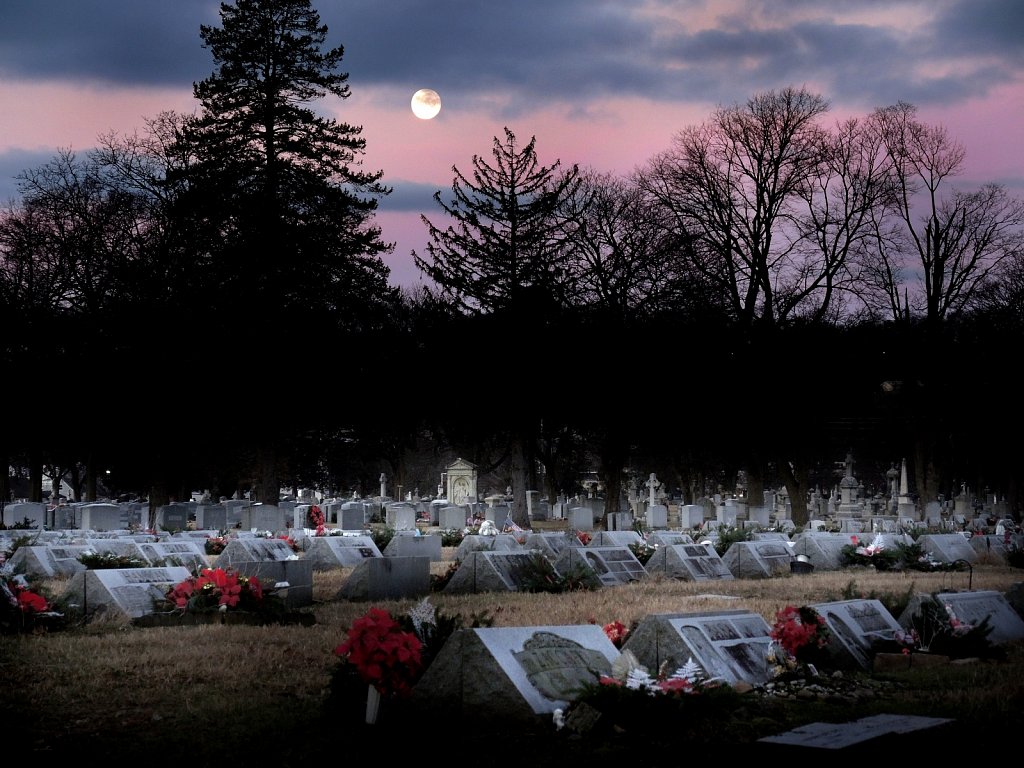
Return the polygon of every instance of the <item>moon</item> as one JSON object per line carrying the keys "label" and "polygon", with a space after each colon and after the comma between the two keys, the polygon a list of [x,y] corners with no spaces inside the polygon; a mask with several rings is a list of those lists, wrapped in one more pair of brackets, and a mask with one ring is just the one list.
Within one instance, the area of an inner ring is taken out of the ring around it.
{"label": "moon", "polygon": [[414,93],[411,102],[411,108],[416,117],[426,120],[432,119],[439,113],[441,106],[440,97],[438,93],[431,89],[420,89]]}

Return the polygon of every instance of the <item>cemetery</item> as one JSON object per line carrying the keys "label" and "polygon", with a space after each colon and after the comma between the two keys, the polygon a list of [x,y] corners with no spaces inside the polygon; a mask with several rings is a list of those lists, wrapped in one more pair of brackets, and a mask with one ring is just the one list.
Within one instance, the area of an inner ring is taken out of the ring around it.
{"label": "cemetery", "polygon": [[[572,744],[648,727],[673,732],[673,718],[687,719],[692,735],[744,707],[782,708],[791,701],[845,702],[865,715],[820,721],[781,716],[761,737],[743,742],[753,755],[840,747],[853,752],[898,738],[915,745],[951,732],[957,718],[897,710],[882,719],[861,704],[899,685],[889,678],[941,663],[997,664],[1024,645],[1024,602],[1016,557],[1024,544],[1015,528],[988,529],[988,510],[951,506],[930,520],[904,506],[859,500],[846,483],[841,497],[816,499],[811,523],[797,529],[777,494],[769,508],[749,509],[741,498],[713,498],[688,506],[658,495],[653,474],[648,499],[635,497],[603,526],[600,499],[567,499],[551,509],[538,500],[527,530],[514,525],[500,493],[479,504],[467,483],[457,505],[442,499],[392,501],[383,484],[379,497],[274,505],[179,503],[158,512],[159,530],[145,530],[139,508],[122,503],[70,504],[61,513],[26,501],[7,506],[35,527],[0,530],[6,590],[14,601],[45,600],[30,589],[40,583],[61,591],[49,607],[67,613],[67,627],[40,621],[30,643],[87,628],[130,627],[133,632],[214,630],[188,607],[204,594],[220,631],[243,631],[254,623],[328,679],[330,694],[316,705],[345,732],[366,736],[440,713],[463,728],[542,737],[553,761]],[[443,619],[422,637],[423,667],[378,688],[353,674],[358,663],[339,663],[339,651],[371,614],[381,616],[394,639]],[[822,642],[798,652],[786,649],[796,605],[818,630]],[[884,594],[853,594],[860,581],[885,586]],[[423,611],[418,625],[398,621]],[[965,631],[972,644],[949,639]],[[305,648],[311,637],[319,638],[320,649]]]}

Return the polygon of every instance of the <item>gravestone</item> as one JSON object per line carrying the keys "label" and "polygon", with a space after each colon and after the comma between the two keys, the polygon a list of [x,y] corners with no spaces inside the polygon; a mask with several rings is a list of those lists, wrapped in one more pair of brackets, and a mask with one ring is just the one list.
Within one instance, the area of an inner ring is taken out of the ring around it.
{"label": "gravestone", "polygon": [[668,527],[668,506],[661,504],[648,505],[645,516],[646,525],[652,529],[664,529]]}
{"label": "gravestone", "polygon": [[450,505],[441,507],[438,511],[438,524],[440,528],[450,530],[460,530],[465,527],[467,518],[462,508]]}
{"label": "gravestone", "polygon": [[644,540],[643,536],[635,530],[597,531],[593,534],[590,543],[586,546],[611,546],[626,547],[637,544],[643,544]]}
{"label": "gravestone", "polygon": [[27,520],[31,528],[41,529],[53,522],[47,519],[48,515],[47,504],[40,502],[14,502],[5,505],[3,511],[3,521],[6,526],[21,525]]}
{"label": "gravestone", "polygon": [[901,630],[901,626],[878,599],[854,599],[850,600],[813,604],[812,607],[824,618],[831,633],[831,638],[826,650],[832,659],[834,668],[849,669],[857,668],[867,671],[872,669],[874,656],[873,645],[879,642],[892,640],[895,632]]}
{"label": "gravestone", "polygon": [[973,535],[968,542],[978,555],[980,561],[989,560],[1005,564],[1007,560],[1007,555],[1010,548],[1024,551],[1024,537],[1020,534],[1005,534],[1001,535]]}
{"label": "gravestone", "polygon": [[570,547],[580,548],[584,545],[574,533],[559,531],[552,531],[550,532],[535,532],[527,534],[524,546],[529,550],[540,550],[553,564],[562,551]]}
{"label": "gravestone", "polygon": [[593,531],[595,518],[591,509],[587,507],[573,507],[568,510],[567,517],[567,524],[570,529],[582,531]]}
{"label": "gravestone", "polygon": [[653,531],[647,535],[647,544],[655,546],[663,546],[685,544],[694,544],[695,542],[693,538],[690,534],[679,531]]}
{"label": "gravestone", "polygon": [[519,541],[516,536],[501,533],[492,536],[488,535],[471,534],[464,536],[456,549],[455,560],[464,560],[470,553],[480,551],[493,551],[518,552],[524,550],[524,544]]}
{"label": "gravestone", "polygon": [[747,508],[747,520],[748,524],[758,528],[768,528],[770,525],[771,508],[767,506],[760,506],[754,507],[752,506]]}
{"label": "gravestone", "polygon": [[[896,735],[904,736],[922,730],[929,730],[955,723],[955,719],[911,715],[882,714],[864,717],[852,722],[840,723],[818,722],[800,726],[784,733],[760,738],[759,742],[768,745],[773,744],[804,749],[815,748],[837,750],[847,748],[885,736]],[[929,735],[929,740],[934,744],[936,739],[950,738],[955,740],[957,736],[948,727]],[[905,738],[899,743],[906,743]],[[772,753],[765,753],[766,758]]]}
{"label": "gravestone", "polygon": [[414,506],[404,504],[389,504],[386,509],[385,515],[387,525],[397,531],[412,530],[416,530],[416,512]]}
{"label": "gravestone", "polygon": [[[611,675],[613,662],[621,655],[598,625],[580,625],[459,629],[450,637],[413,690],[411,704],[426,716],[435,717],[441,712],[461,724],[467,722],[474,726],[483,723],[500,727],[499,733],[515,733],[516,724],[550,727],[551,718],[556,709],[564,709],[578,698],[582,686],[597,683],[601,676]],[[497,736],[496,748],[506,749],[506,742]]]}
{"label": "gravestone", "polygon": [[754,685],[763,685],[771,679],[767,657],[771,628],[760,614],[738,610],[735,611],[652,614],[645,617],[627,637],[622,649],[631,651],[648,670],[677,670],[691,659],[702,668],[707,678],[716,678],[732,684],[744,682]]}
{"label": "gravestone", "polygon": [[273,533],[285,530],[287,518],[286,513],[276,505],[257,503],[243,509],[241,515],[241,528],[248,531],[269,531]]}
{"label": "gravestone", "polygon": [[661,573],[670,578],[687,581],[732,580],[734,577],[713,547],[692,543],[688,544],[660,545],[644,566],[649,574]]}
{"label": "gravestone", "polygon": [[432,561],[443,561],[442,540],[441,535],[410,535],[397,532],[391,539],[385,547],[382,554],[386,557],[425,557]]}
{"label": "gravestone", "polygon": [[679,505],[680,524],[681,528],[691,530],[699,528],[703,525],[705,514],[705,509],[703,505],[697,504]]}
{"label": "gravestone", "polygon": [[335,536],[315,536],[309,538],[308,546],[303,555],[303,560],[309,561],[313,570],[319,572],[348,567],[357,567],[366,559],[384,557],[371,536],[364,535],[352,536]]}
{"label": "gravestone", "polygon": [[159,506],[156,511],[156,528],[161,530],[178,531],[187,529],[189,521],[189,516],[192,511],[192,506],[181,503],[172,503]]}
{"label": "gravestone", "polygon": [[234,519],[229,519],[229,508],[222,504],[199,504],[196,508],[196,525],[199,529],[220,531],[235,527],[241,520],[241,514],[236,514]]}
{"label": "gravestone", "polygon": [[169,590],[192,575],[188,568],[177,566],[147,568],[87,570],[73,574],[63,596],[68,603],[80,609],[83,615],[90,616],[107,611],[123,613],[132,618],[152,613],[156,604],[164,598]]}
{"label": "gravestone", "polygon": [[725,565],[736,578],[767,578],[791,572],[790,564],[795,558],[789,543],[775,540],[735,541],[726,551],[722,558]]}
{"label": "gravestone", "polygon": [[[977,591],[973,592],[954,592],[936,593],[935,598],[942,604],[948,606],[959,621],[976,626],[988,618],[993,631],[987,636],[988,641],[995,645],[1024,639],[1024,620],[1013,608],[1004,594],[994,591]],[[897,620],[903,628],[911,628],[914,615],[920,612],[922,602],[931,598],[929,595],[915,595]]]}
{"label": "gravestone", "polygon": [[337,526],[343,530],[362,530],[366,527],[367,519],[367,512],[366,505],[361,502],[344,502],[337,510]]}
{"label": "gravestone", "polygon": [[392,600],[421,597],[431,593],[430,575],[430,558],[423,556],[390,556],[365,559],[357,565],[335,596],[335,600]]}
{"label": "gravestone", "polygon": [[294,609],[312,604],[312,562],[304,557],[300,559],[284,539],[251,536],[232,539],[215,561],[218,568],[230,568],[247,577],[257,577],[265,589],[271,589],[278,583],[287,582],[289,586],[284,602],[287,608]]}
{"label": "gravestone", "polygon": [[123,511],[119,505],[111,503],[90,503],[81,506],[81,528],[97,531],[106,531],[126,529],[128,524],[122,519]]}
{"label": "gravestone", "polygon": [[80,571],[84,571],[87,567],[77,558],[82,554],[91,550],[87,545],[30,545],[19,547],[7,562],[7,566],[13,573],[26,575],[29,579],[40,578],[45,579],[70,576]]}
{"label": "gravestone", "polygon": [[195,541],[183,541],[149,542],[142,542],[138,544],[140,549],[150,564],[168,566],[183,566],[195,573],[211,564],[205,553],[204,545]]}
{"label": "gravestone", "polygon": [[149,563],[148,559],[137,542],[130,539],[110,538],[103,538],[91,535],[83,541],[87,547],[97,554],[108,554],[123,558],[134,558],[144,563]]}
{"label": "gravestone", "polygon": [[582,548],[568,548],[561,553],[555,562],[555,568],[560,573],[568,573],[581,566],[590,569],[605,586],[613,586],[640,580],[648,576],[647,571],[629,548],[625,546],[596,546],[590,545]]}
{"label": "gravestone", "polygon": [[950,563],[960,560],[965,560],[972,565],[978,561],[978,553],[970,545],[965,537],[958,533],[948,534],[923,534],[917,538],[917,542],[925,553],[931,554],[934,559],[940,562]]}
{"label": "gravestone", "polygon": [[473,594],[483,592],[501,592],[518,591],[528,575],[536,573],[537,567],[535,558],[544,556],[540,552],[523,550],[518,552],[500,551],[480,551],[472,552],[464,559],[459,559],[460,564],[446,585],[443,591],[448,594]]}

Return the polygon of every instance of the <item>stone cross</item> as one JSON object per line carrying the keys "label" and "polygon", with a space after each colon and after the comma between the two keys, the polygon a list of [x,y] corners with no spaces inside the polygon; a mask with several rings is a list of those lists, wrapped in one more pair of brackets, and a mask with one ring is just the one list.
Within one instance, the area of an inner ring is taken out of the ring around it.
{"label": "stone cross", "polygon": [[649,488],[649,505],[653,507],[656,503],[656,492],[660,486],[657,480],[655,473],[651,473],[649,476],[649,480],[644,485]]}

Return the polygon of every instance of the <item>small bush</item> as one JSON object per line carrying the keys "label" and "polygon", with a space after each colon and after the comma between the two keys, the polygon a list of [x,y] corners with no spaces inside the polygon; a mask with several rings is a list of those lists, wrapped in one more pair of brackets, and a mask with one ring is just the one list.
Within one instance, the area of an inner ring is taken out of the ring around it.
{"label": "small bush", "polygon": [[450,529],[445,529],[440,532],[443,547],[457,547],[464,540],[464,535],[461,529],[448,528]]}
{"label": "small bush", "polygon": [[738,527],[722,526],[717,529],[718,535],[714,547],[719,556],[724,556],[733,543],[753,540],[753,530]]}
{"label": "small bush", "polygon": [[371,529],[370,534],[372,539],[379,550],[383,551],[391,541],[395,534],[395,529],[389,526],[375,526]]}
{"label": "small bush", "polygon": [[79,555],[77,559],[90,570],[111,569],[130,569],[151,567],[149,562],[139,557],[118,555],[112,552],[100,553],[89,551]]}

